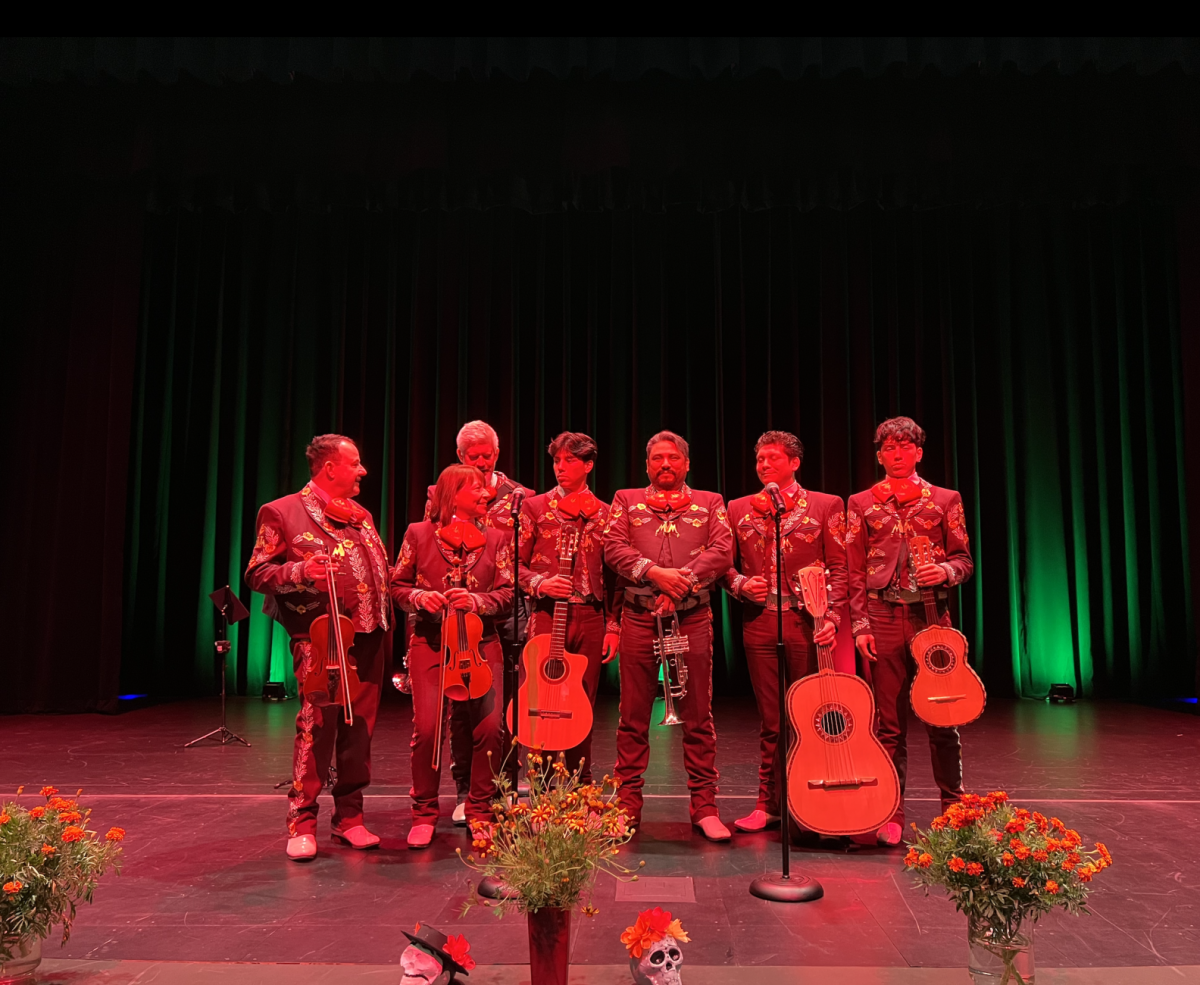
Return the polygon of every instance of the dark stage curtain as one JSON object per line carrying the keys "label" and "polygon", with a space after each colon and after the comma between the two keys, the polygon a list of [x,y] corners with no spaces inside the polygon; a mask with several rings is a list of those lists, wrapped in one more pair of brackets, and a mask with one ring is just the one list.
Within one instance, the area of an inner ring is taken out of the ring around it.
{"label": "dark stage curtain", "polygon": [[[455,430],[468,418],[485,417],[502,435],[500,468],[540,490],[551,482],[545,442],[562,428],[586,430],[599,440],[598,493],[644,481],[644,441],[658,427],[676,428],[693,442],[693,484],[734,497],[754,488],[751,445],[768,426],[795,430],[805,442],[804,482],[844,496],[876,480],[871,435],[876,420],[897,412],[914,414],[930,433],[922,474],[963,490],[978,568],[957,607],[977,665],[994,695],[1042,696],[1053,682],[1075,683],[1089,694],[1148,698],[1192,694],[1194,651],[1184,484],[1184,404],[1175,213],[1153,205],[1073,209],[1031,205],[991,209],[566,213],[538,216],[511,209],[458,213],[175,210],[147,218],[131,439],[122,687],[135,692],[202,693],[213,688],[212,613],[204,594],[228,580],[254,613],[237,631],[229,670],[239,692],[256,694],[264,681],[290,679],[283,638],[240,584],[258,504],[304,483],[303,447],[313,432],[342,431],[359,441],[370,471],[362,493],[394,552],[407,522],[420,517],[426,485],[453,459]],[[745,689],[736,606],[717,605],[717,689]]]}

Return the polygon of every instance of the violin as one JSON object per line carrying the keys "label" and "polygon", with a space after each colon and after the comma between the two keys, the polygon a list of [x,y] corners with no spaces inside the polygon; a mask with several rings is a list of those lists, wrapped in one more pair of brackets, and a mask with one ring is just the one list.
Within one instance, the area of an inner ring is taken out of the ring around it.
{"label": "violin", "polygon": [[[355,633],[353,622],[339,608],[333,564],[327,564],[326,569],[326,586],[329,597],[329,612],[314,619],[310,627],[310,635],[313,657],[309,672],[302,683],[302,693],[314,705],[342,705],[346,725],[354,725],[353,702],[362,698],[365,687],[357,675],[357,669],[348,651]],[[345,550],[340,543],[331,553],[333,559],[345,558]]]}
{"label": "violin", "polygon": [[[892,817],[901,800],[896,768],[874,732],[875,698],[865,681],[854,675],[835,671],[832,645],[817,645],[819,671],[792,684],[787,693],[787,715],[798,739],[787,757],[787,801],[793,816],[809,830],[834,837],[876,830]],[[816,632],[823,627],[828,606],[825,568],[816,562],[797,573],[805,607],[813,617]],[[788,727],[781,725],[781,741]]]}
{"label": "violin", "polygon": [[[441,690],[449,699],[459,701],[483,697],[492,688],[492,672],[480,650],[480,643],[483,633],[483,623],[477,614],[453,607],[443,620],[441,645],[443,655],[441,677]],[[462,558],[453,566],[452,583],[454,587],[462,587]]]}

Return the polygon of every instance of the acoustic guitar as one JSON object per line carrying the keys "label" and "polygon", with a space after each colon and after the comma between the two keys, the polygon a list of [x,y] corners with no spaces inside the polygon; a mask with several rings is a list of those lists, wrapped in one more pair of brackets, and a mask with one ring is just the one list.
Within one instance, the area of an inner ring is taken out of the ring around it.
{"label": "acoustic guitar", "polygon": [[[900,803],[899,779],[894,765],[873,731],[876,712],[872,691],[860,677],[835,671],[832,646],[817,646],[819,671],[796,682],[788,689],[786,706],[789,720],[798,740],[789,753],[787,764],[787,794],[790,811],[800,824],[822,835],[837,836],[873,832],[891,819]],[[818,631],[824,625],[828,605],[825,568],[819,562],[797,572],[804,603]]]}
{"label": "acoustic guitar", "polygon": [[[519,688],[520,721],[515,731],[518,740],[527,747],[551,751],[566,751],[576,746],[586,738],[592,727],[593,719],[592,705],[583,683],[588,664],[588,657],[566,651],[565,642],[569,608],[568,600],[555,600],[551,633],[532,636],[523,649],[524,679]],[[579,538],[579,526],[564,523],[560,526],[558,569],[559,576],[571,579]],[[509,729],[513,731],[513,711],[511,703],[506,713]]]}
{"label": "acoustic guitar", "polygon": [[[917,669],[910,690],[911,705],[918,718],[930,725],[952,727],[969,724],[982,716],[986,703],[986,692],[982,682],[967,660],[968,640],[959,630],[940,625],[934,588],[921,588],[927,627],[912,636],[910,647]],[[930,538],[923,536],[913,536],[909,542],[909,550],[916,567],[935,562]]]}

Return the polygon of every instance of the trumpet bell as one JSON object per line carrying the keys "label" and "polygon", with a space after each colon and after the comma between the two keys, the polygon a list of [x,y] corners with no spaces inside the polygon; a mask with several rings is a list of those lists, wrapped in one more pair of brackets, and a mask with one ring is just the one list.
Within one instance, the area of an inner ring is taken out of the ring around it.
{"label": "trumpet bell", "polygon": [[663,718],[658,724],[661,726],[682,725],[683,721],[676,713],[673,704],[665,708]]}

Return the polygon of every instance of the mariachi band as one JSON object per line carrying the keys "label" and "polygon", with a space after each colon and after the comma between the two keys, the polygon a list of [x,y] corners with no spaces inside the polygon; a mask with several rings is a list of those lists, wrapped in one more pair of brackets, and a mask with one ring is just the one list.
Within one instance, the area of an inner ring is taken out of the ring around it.
{"label": "mariachi band", "polygon": [[[413,700],[411,849],[427,848],[435,837],[446,732],[457,796],[454,823],[489,819],[506,730],[524,746],[561,754],[570,768],[590,778],[593,710],[603,663],[619,661],[620,708],[614,776],[632,828],[640,827],[653,705],[662,695],[667,723],[680,725],[692,823],[709,841],[728,842],[732,835],[718,815],[717,735],[712,714],[712,604],[719,589],[743,605],[743,647],[761,719],[759,787],[754,809],[732,826],[753,833],[778,823],[784,810],[813,831],[895,846],[902,837],[909,706],[926,725],[943,808],[963,795],[961,745],[957,728],[983,712],[983,689],[966,660],[965,639],[950,626],[948,592],[973,572],[961,497],[918,476],[926,434],[911,418],[897,416],[878,425],[873,441],[886,477],[848,500],[806,488],[799,480],[804,448],[793,433],[768,430],[753,450],[762,490],[726,505],[719,494],[689,487],[690,449],[683,436],[662,430],[647,442],[647,486],[618,491],[608,506],[589,487],[599,452],[588,435],[566,431],[549,444],[557,485],[539,495],[498,472],[499,436],[483,421],[470,422],[458,433],[458,459],[431,485],[423,521],[409,525],[393,566],[369,514],[355,500],[366,472],[354,441],[339,435],[318,435],[306,449],[311,478],[302,490],[262,506],[245,579],[289,636],[300,693],[289,800],[287,856],[301,862],[316,857],[317,794],[329,781],[334,801],[332,838],[360,850],[381,841],[363,823],[362,805],[393,605],[408,620],[407,685]],[[831,649],[847,602],[863,678],[836,672]],[[781,680],[787,687],[787,716],[797,740],[782,772]]]}

